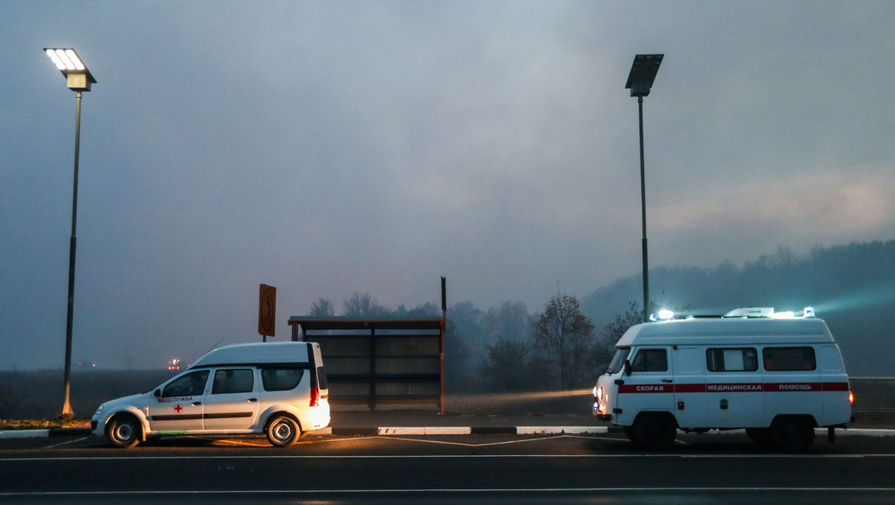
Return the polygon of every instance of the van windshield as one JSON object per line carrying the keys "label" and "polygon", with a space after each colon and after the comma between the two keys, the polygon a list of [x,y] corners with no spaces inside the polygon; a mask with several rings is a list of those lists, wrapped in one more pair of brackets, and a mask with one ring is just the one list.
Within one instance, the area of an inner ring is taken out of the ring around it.
{"label": "van windshield", "polygon": [[630,352],[630,348],[618,348],[616,352],[607,369],[607,373],[611,375],[617,373],[623,368],[624,362],[627,358]]}

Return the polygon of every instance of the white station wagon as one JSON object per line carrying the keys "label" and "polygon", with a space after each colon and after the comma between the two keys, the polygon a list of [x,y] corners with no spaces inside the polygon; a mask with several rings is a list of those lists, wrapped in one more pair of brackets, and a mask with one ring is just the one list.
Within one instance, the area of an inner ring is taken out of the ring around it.
{"label": "white station wagon", "polygon": [[288,342],[284,343],[240,344],[215,349],[203,356],[188,370],[174,377],[150,392],[116,399],[101,404],[92,418],[93,434],[106,437],[116,447],[131,447],[154,436],[195,435],[265,434],[272,445],[282,447],[293,445],[303,433],[327,427],[331,423],[326,379],[319,344],[310,342]]}

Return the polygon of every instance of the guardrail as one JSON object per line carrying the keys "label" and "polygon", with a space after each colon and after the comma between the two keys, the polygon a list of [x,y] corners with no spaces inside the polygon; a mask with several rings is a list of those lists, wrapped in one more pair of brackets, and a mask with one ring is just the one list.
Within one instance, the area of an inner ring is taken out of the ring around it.
{"label": "guardrail", "polygon": [[895,377],[850,377],[850,385],[855,397],[855,402],[853,406],[853,411],[856,416],[879,417],[895,417]]}

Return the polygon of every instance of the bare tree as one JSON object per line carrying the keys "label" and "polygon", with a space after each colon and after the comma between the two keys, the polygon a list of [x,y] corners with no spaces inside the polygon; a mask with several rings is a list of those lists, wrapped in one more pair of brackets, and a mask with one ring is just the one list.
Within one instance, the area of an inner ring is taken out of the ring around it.
{"label": "bare tree", "polygon": [[588,318],[581,313],[578,300],[574,296],[557,295],[548,302],[544,313],[539,315],[534,326],[533,338],[536,345],[545,356],[545,360],[558,369],[561,386],[571,390],[591,367],[594,353],[594,327]]}
{"label": "bare tree", "polygon": [[390,314],[389,310],[383,306],[379,305],[373,297],[366,293],[356,293],[344,300],[343,307],[345,316],[352,317],[377,317],[386,316]]}
{"label": "bare tree", "polygon": [[334,310],[333,305],[331,301],[325,298],[319,298],[312,306],[309,316],[320,317],[330,317],[334,316]]}

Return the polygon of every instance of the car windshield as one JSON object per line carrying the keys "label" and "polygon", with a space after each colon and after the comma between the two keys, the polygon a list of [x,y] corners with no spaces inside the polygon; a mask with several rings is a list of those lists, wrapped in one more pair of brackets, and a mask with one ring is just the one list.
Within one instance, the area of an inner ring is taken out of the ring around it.
{"label": "car windshield", "polygon": [[618,373],[621,369],[630,352],[630,348],[618,348],[607,369],[607,374],[613,374]]}

